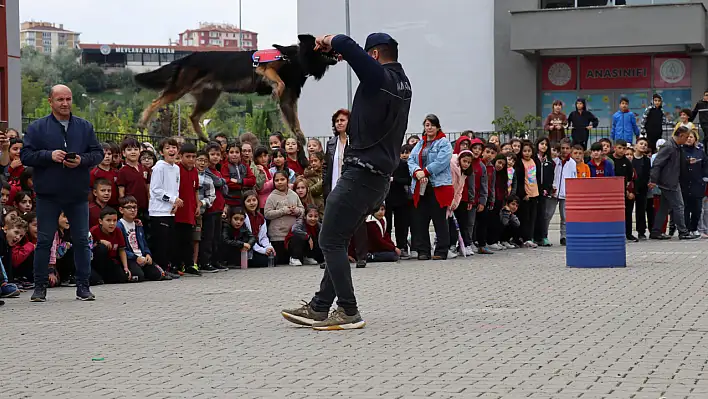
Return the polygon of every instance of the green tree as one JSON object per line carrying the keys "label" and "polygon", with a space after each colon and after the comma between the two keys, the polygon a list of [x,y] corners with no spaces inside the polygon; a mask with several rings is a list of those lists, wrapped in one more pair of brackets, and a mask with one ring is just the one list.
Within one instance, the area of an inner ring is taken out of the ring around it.
{"label": "green tree", "polygon": [[37,108],[39,107],[41,102],[46,102],[47,94],[42,84],[33,80],[28,76],[24,75],[21,82],[22,98],[21,106],[23,115],[33,112]]}
{"label": "green tree", "polygon": [[90,64],[82,68],[80,75],[76,79],[80,84],[84,86],[87,92],[92,93],[97,93],[106,90],[106,77],[104,72],[97,64]]}
{"label": "green tree", "polygon": [[514,114],[512,108],[508,106],[504,106],[502,115],[491,122],[495,127],[497,132],[513,137],[518,137],[523,136],[531,130],[531,129],[536,128],[541,119],[540,117],[532,114],[527,114],[522,120],[518,120]]}
{"label": "green tree", "polygon": [[251,98],[249,96],[246,100],[245,111],[246,114],[253,114],[253,102]]}

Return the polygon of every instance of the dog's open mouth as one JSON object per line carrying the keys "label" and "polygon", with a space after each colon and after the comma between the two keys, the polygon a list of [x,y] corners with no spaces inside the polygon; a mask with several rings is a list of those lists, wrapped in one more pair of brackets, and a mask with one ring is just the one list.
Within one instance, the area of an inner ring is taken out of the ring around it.
{"label": "dog's open mouth", "polygon": [[328,53],[323,53],[322,56],[329,62],[333,64],[335,64],[341,60],[341,55],[333,51]]}

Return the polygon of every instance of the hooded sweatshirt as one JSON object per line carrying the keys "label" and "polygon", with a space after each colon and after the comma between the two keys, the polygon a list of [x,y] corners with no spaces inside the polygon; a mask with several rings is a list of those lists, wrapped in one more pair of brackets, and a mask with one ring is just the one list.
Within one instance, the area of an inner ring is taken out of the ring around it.
{"label": "hooded sweatshirt", "polygon": [[[663,111],[663,103],[657,108],[652,102],[652,105],[646,108],[643,114],[641,125],[642,132],[645,132],[648,137],[656,139],[661,138],[663,131],[663,126],[668,122]],[[658,98],[663,101],[662,97],[657,94],[654,98]]]}
{"label": "hooded sweatshirt", "polygon": [[[568,120],[565,114],[562,112],[557,113],[551,112],[547,117],[544,123],[544,129],[549,132],[549,137],[550,141],[555,142],[559,141],[565,137],[565,128]],[[555,128],[558,126],[562,127],[559,129]]]}
{"label": "hooded sweatshirt", "polygon": [[[593,128],[597,128],[599,121],[595,115],[587,109],[587,104],[585,98],[578,98],[576,101],[576,110],[570,113],[568,117],[568,127],[570,130],[572,139],[574,143],[587,143],[589,136],[588,126],[592,126]],[[579,111],[577,104],[579,102],[583,104],[583,109]]]}

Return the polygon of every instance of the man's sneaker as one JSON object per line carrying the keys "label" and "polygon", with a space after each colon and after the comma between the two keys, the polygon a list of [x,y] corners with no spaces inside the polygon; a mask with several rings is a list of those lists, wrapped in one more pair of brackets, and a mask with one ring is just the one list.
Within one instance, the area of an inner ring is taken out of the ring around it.
{"label": "man's sneaker", "polygon": [[478,253],[481,254],[494,254],[494,252],[489,248],[485,246],[478,248]]}
{"label": "man's sneaker", "polygon": [[566,238],[561,238],[560,241],[560,245],[562,246],[566,246]]}
{"label": "man's sneaker", "polygon": [[670,240],[671,238],[671,237],[665,234],[657,234],[651,233],[653,234],[650,234],[649,238],[653,240]]}
{"label": "man's sneaker", "polygon": [[305,257],[302,263],[305,265],[317,265],[320,263],[315,260],[316,259]]}
{"label": "man's sneaker", "polygon": [[45,283],[36,283],[33,293],[31,296],[30,301],[33,302],[46,302],[47,284]]}
{"label": "man's sneaker", "polygon": [[406,249],[402,249],[401,251],[401,255],[398,257],[402,260],[407,260],[411,259],[411,255],[409,253]]}
{"label": "man's sneaker", "polygon": [[633,236],[634,235],[629,235],[626,237],[627,241],[632,242],[639,242],[639,240],[638,238]]}
{"label": "man's sneaker", "polygon": [[4,301],[0,300],[0,306],[2,306],[6,303]]}
{"label": "man's sneaker", "polygon": [[449,250],[447,255],[447,259],[453,259],[459,256],[458,255],[456,252],[454,252]]}
{"label": "man's sneaker", "polygon": [[526,248],[536,248],[539,246],[530,240],[527,241],[522,245]]}
{"label": "man's sneaker", "polygon": [[320,265],[319,263],[319,268],[324,270],[325,268],[326,270],[326,263],[321,263]]}
{"label": "man's sneaker", "polygon": [[185,275],[200,276],[202,276],[202,273],[198,270],[196,266],[188,266],[190,267],[185,267],[184,270]]}
{"label": "man's sneaker", "polygon": [[216,263],[218,264],[213,265],[214,268],[220,271],[227,271],[230,269],[225,265],[220,263]]}
{"label": "man's sneaker", "polygon": [[302,266],[302,262],[298,259],[297,258],[293,258],[291,257],[289,261],[289,265],[292,266]]}
{"label": "man's sneaker", "polygon": [[492,251],[501,251],[506,249],[505,247],[498,243],[495,243],[488,246]]}
{"label": "man's sneaker", "polygon": [[89,285],[86,283],[77,283],[76,298],[78,300],[87,301],[91,301],[95,300],[95,295],[90,292]]}
{"label": "man's sneaker", "polygon": [[19,297],[21,292],[15,284],[9,283],[2,283],[2,286],[0,286],[0,298],[12,298]]}
{"label": "man's sneaker", "polygon": [[321,322],[326,320],[328,316],[328,311],[319,312],[312,309],[309,303],[303,301],[303,305],[299,308],[295,309],[283,309],[280,314],[287,320],[295,324],[303,326],[312,326],[316,322]]}
{"label": "man's sneaker", "polygon": [[217,273],[219,270],[209,264],[202,266],[199,270],[203,273]]}
{"label": "man's sneaker", "polygon": [[541,246],[546,247],[551,247],[552,245],[548,239],[549,238],[544,238],[542,241],[542,242]]}
{"label": "man's sneaker", "polygon": [[339,307],[334,311],[323,321],[319,321],[312,324],[313,329],[322,331],[343,330],[359,329],[364,327],[366,323],[361,317],[360,313],[357,311],[355,315],[349,316],[346,314],[343,308]]}
{"label": "man's sneaker", "polygon": [[688,233],[680,234],[679,235],[679,239],[682,240],[690,240],[697,239],[701,236],[697,235],[692,234],[694,233],[686,232]]}
{"label": "man's sneaker", "polygon": [[426,261],[431,259],[431,256],[428,254],[424,253],[420,253],[417,257],[418,260],[421,261]]}
{"label": "man's sneaker", "polygon": [[502,245],[507,249],[516,249],[519,247],[514,244],[510,242],[503,242]]}
{"label": "man's sneaker", "polygon": [[412,259],[416,259],[420,256],[419,255],[418,251],[412,250],[409,253],[410,258]]}
{"label": "man's sneaker", "polygon": [[646,241],[647,240],[647,236],[643,233],[642,234],[638,234],[638,240],[642,241]]}
{"label": "man's sneaker", "polygon": [[356,268],[366,268],[367,264],[366,260],[358,260],[356,263]]}

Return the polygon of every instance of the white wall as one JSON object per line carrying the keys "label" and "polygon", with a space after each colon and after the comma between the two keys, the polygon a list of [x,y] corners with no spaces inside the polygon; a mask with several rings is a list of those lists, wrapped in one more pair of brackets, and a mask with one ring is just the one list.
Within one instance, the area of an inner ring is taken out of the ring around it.
{"label": "white wall", "polygon": [[[399,59],[407,73],[413,87],[413,98],[407,132],[422,132],[422,121],[426,114],[433,113],[439,116],[444,131],[490,130],[494,114],[494,0],[441,0],[434,2],[427,0],[351,0],[350,7],[352,37],[363,46],[369,33],[382,31],[391,34],[399,43]],[[299,113],[303,129],[308,136],[330,135],[331,129],[331,115],[336,109],[347,105],[346,88],[346,66],[342,63],[329,72],[321,82],[308,82],[299,105]],[[298,32],[320,34],[345,32],[345,19],[344,0],[298,0]],[[352,73],[353,90],[359,82]]]}
{"label": "white wall", "polygon": [[21,92],[21,80],[20,51],[20,35],[19,30],[20,26],[19,15],[19,3],[15,1],[6,2],[6,37],[8,48],[8,67],[7,71],[8,89],[8,126],[14,128],[19,131],[22,127]]}

